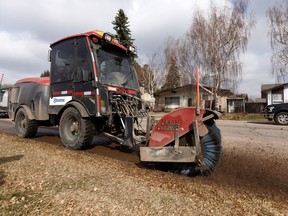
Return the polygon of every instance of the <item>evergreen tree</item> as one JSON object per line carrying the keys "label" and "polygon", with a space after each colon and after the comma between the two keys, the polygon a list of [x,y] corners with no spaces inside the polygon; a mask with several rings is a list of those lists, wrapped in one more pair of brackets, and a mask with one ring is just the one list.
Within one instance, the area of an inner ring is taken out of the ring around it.
{"label": "evergreen tree", "polygon": [[169,55],[166,56],[168,62],[167,67],[168,65],[168,70],[165,81],[164,85],[162,86],[162,90],[175,88],[180,86],[180,76],[177,65],[177,60],[175,54],[174,54],[170,52]]}
{"label": "evergreen tree", "polygon": [[122,9],[119,9],[117,15],[116,13],[115,20],[111,23],[115,26],[112,28],[116,31],[116,35],[118,39],[119,37],[121,44],[122,44],[126,47],[133,44],[134,39],[131,38],[131,31],[129,28],[130,25],[129,24],[128,18]]}
{"label": "evergreen tree", "polygon": [[49,77],[50,76],[50,72],[51,71],[47,70],[45,71],[42,73],[41,73],[40,77]]}

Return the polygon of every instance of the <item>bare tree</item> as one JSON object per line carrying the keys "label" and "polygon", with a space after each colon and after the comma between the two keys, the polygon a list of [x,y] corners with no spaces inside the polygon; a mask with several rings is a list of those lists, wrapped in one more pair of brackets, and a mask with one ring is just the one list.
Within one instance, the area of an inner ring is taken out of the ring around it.
{"label": "bare tree", "polygon": [[162,72],[161,71],[161,65],[158,59],[157,60],[158,55],[157,52],[154,52],[149,60],[148,66],[149,74],[147,78],[148,88],[148,93],[153,96],[157,88],[162,85],[163,80],[164,76]]}
{"label": "bare tree", "polygon": [[139,65],[135,60],[134,65],[138,78],[139,85],[144,88],[145,92],[146,92],[153,96],[156,89],[163,85],[163,81],[165,77],[165,76],[162,72],[161,61],[159,61],[159,55],[156,51],[155,53],[153,53],[148,63],[143,65],[144,66]]}
{"label": "bare tree", "polygon": [[[175,44],[175,51],[177,58],[177,65],[179,69],[180,77],[180,84],[183,85],[187,85],[193,83],[195,83],[195,79],[194,75],[195,69],[195,62],[191,52],[191,44],[187,43],[189,41],[184,39],[185,40],[178,39]],[[194,80],[193,78],[194,76]]]}
{"label": "bare tree", "polygon": [[272,74],[276,74],[279,82],[285,82],[288,76],[288,48],[287,50],[288,44],[288,1],[286,0],[281,2],[277,2],[279,3],[273,7],[268,9],[267,12],[268,21],[270,24],[270,31],[269,31],[271,46],[273,53],[271,58],[272,66]]}
{"label": "bare tree", "polygon": [[195,71],[195,65],[198,65],[200,69],[200,82],[213,87],[215,90],[216,108],[217,106],[217,94],[220,88],[234,89],[236,88],[238,79],[241,78],[241,74],[242,70],[240,58],[240,53],[245,52],[247,47],[248,37],[255,24],[255,22],[252,16],[247,14],[248,0],[236,0],[232,7],[217,8],[212,0],[208,17],[203,10],[197,9],[193,15],[191,26],[185,38],[179,43],[180,51],[178,55],[182,66],[188,73],[193,74],[192,69],[194,65],[193,71]]}
{"label": "bare tree", "polygon": [[150,65],[151,64],[145,64],[142,68],[141,70],[142,74],[140,78],[142,79],[141,82],[142,83],[145,90],[145,92],[150,93],[148,94],[153,95],[155,90],[155,81],[152,69]]}

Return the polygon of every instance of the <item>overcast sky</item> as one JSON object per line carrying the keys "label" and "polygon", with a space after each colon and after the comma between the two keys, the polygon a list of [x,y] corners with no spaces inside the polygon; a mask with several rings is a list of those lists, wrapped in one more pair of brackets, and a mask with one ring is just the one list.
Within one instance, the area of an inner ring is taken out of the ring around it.
{"label": "overcast sky", "polygon": [[[47,59],[49,44],[65,36],[97,29],[114,33],[112,22],[118,10],[123,9],[129,20],[131,32],[138,50],[139,60],[143,63],[156,51],[163,46],[163,43],[168,36],[176,38],[183,36],[190,26],[192,19],[192,11],[197,7],[204,9],[209,6],[209,0],[90,0],[0,0],[0,75],[4,73],[4,78],[3,83],[15,83],[16,80],[27,77],[38,76],[45,70],[49,70],[49,63]],[[250,11],[252,11],[257,23],[251,35],[247,51],[243,58],[243,67],[242,80],[239,86],[239,93],[247,93],[250,98],[260,97],[261,84],[275,83],[275,79],[271,74],[271,69],[270,60],[271,50],[268,37],[268,30],[267,21],[265,13],[267,9],[273,5],[276,1],[266,0],[251,0]],[[229,0],[214,0],[220,5],[228,4]]]}

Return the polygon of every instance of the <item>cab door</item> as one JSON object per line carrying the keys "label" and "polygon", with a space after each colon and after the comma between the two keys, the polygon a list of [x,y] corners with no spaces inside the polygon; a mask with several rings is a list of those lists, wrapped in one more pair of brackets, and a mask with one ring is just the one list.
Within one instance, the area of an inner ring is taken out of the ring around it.
{"label": "cab door", "polygon": [[75,62],[73,86],[73,90],[74,100],[76,100],[83,104],[87,109],[88,113],[91,115],[95,115],[97,110],[96,91],[95,87],[93,67],[91,54],[87,42],[87,38],[83,37],[76,38],[75,51]]}
{"label": "cab door", "polygon": [[68,40],[61,41],[57,43],[52,46],[51,57],[50,85],[49,114],[57,114],[63,106],[69,102],[73,100],[73,75],[75,64],[74,49],[75,43],[74,39],[66,39]]}
{"label": "cab door", "polygon": [[82,104],[87,110],[90,115],[95,115],[96,111],[95,96],[94,80],[94,76],[92,64],[92,59],[86,41],[86,37],[76,37],[61,41],[53,45],[51,55],[51,73],[50,77],[51,83],[49,106],[49,114],[57,114],[64,105],[71,101],[76,101]]}

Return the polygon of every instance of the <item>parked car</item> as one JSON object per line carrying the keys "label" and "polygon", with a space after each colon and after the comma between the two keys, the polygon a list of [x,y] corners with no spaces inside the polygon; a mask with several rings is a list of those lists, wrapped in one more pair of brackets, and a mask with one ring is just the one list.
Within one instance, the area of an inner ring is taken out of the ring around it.
{"label": "parked car", "polygon": [[264,108],[264,117],[270,121],[275,121],[275,123],[282,125],[288,125],[288,103],[282,103],[280,104],[275,104],[269,105]]}

